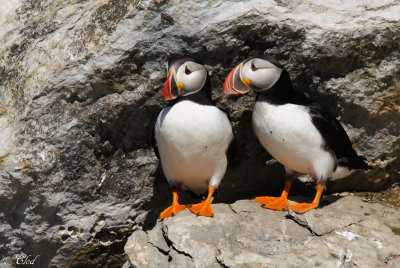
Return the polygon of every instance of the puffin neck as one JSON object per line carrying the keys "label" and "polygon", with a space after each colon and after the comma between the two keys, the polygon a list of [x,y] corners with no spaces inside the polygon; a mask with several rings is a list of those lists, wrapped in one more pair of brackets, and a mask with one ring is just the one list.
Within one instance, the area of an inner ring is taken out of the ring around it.
{"label": "puffin neck", "polygon": [[281,105],[290,103],[292,104],[307,105],[313,102],[307,98],[304,94],[294,89],[288,72],[284,69],[279,79],[274,86],[267,90],[263,91],[257,92],[257,96],[256,101],[264,101],[276,105]]}
{"label": "puffin neck", "polygon": [[211,95],[211,84],[209,80],[209,78],[208,77],[202,89],[194,93],[189,95],[183,96],[178,97],[174,102],[174,103],[186,100],[189,100],[196,103],[204,105],[213,105]]}

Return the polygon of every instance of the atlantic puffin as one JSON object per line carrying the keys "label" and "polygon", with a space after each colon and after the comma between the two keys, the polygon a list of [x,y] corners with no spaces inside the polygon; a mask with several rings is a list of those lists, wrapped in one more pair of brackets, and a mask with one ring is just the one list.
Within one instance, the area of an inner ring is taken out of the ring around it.
{"label": "atlantic puffin", "polygon": [[[350,174],[352,169],[368,169],[372,168],[366,163],[366,158],[358,155],[353,148],[350,140],[344,129],[337,119],[318,103],[311,100],[302,93],[293,88],[289,74],[277,60],[267,54],[247,59],[234,68],[228,75],[224,83],[223,94],[244,94],[253,89],[257,95],[252,115],[252,123],[254,132],[262,145],[270,154],[274,158],[285,167],[286,175],[285,187],[280,197],[261,196],[254,199],[264,207],[273,210],[291,210],[297,213],[302,213],[318,207],[320,198],[328,177],[341,178]],[[317,181],[317,190],[314,200],[310,203],[289,204],[287,197],[293,181],[300,174],[311,174]]]}
{"label": "atlantic puffin", "polygon": [[213,217],[214,213],[211,204],[211,197],[219,185],[227,169],[227,150],[233,138],[232,128],[226,113],[222,111],[213,104],[211,97],[211,86],[206,68],[202,62],[196,59],[188,57],[173,58],[168,63],[168,76],[163,89],[163,100],[170,102],[159,114],[154,127],[155,149],[160,158],[164,174],[172,189],[173,199],[173,204],[160,214],[160,219],[175,215],[188,206],[179,204],[178,199],[178,190],[181,188],[190,190],[198,195],[203,194],[208,190],[208,196],[204,201],[198,204],[189,205],[190,211],[199,216]]}

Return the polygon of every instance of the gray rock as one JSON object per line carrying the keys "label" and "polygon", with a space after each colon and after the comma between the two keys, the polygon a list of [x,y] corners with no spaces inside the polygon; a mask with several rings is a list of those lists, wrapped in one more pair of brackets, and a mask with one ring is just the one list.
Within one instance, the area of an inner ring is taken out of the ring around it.
{"label": "gray rock", "polygon": [[[125,247],[131,267],[176,267],[176,259],[182,258],[186,260],[183,267],[314,267],[318,266],[329,267],[390,267],[400,260],[400,235],[399,231],[400,211],[377,203],[372,204],[364,202],[358,197],[347,196],[342,198],[330,196],[324,200],[324,205],[303,215],[292,215],[291,213],[271,211],[260,207],[257,202],[250,200],[242,200],[231,204],[214,204],[215,214],[214,218],[196,217],[187,210],[173,217],[160,222],[152,229],[146,232],[139,230],[133,233]],[[155,240],[157,235],[157,244],[150,242]]]}
{"label": "gray rock", "polygon": [[[152,151],[150,139],[153,122],[164,104],[161,96],[167,58],[179,54],[192,54],[202,59],[212,75],[213,97],[219,107],[226,109],[231,116],[239,148],[219,189],[218,202],[230,203],[259,195],[278,194],[283,186],[283,170],[260,146],[251,129],[251,112],[254,101],[254,94],[235,99],[222,96],[221,86],[230,69],[248,56],[264,52],[273,55],[286,66],[297,88],[322,103],[339,118],[348,132],[357,150],[368,158],[374,169],[366,173],[358,171],[346,179],[329,182],[327,191],[380,190],[399,181],[400,173],[399,96],[400,59],[398,47],[400,36],[400,6],[394,0],[339,3],[314,1],[221,1],[106,0],[72,1],[49,0],[41,1],[13,0],[0,2],[0,204],[0,263],[15,264],[17,254],[38,255],[37,267],[75,267],[79,266],[116,267],[125,264],[124,245],[135,228],[151,229],[160,213],[170,201],[169,187],[162,175],[160,164]],[[180,254],[180,246],[170,252],[174,266],[184,266],[193,261],[190,256]],[[298,194],[313,194],[312,180],[294,184],[293,191]],[[151,243],[164,250],[166,245],[156,239]],[[210,265],[216,265],[227,257],[210,260]],[[214,253],[216,248],[208,248],[198,254]],[[187,202],[194,202],[191,197],[183,194],[182,199]],[[232,256],[225,246],[221,256]],[[161,230],[173,234],[180,235],[178,230]],[[323,227],[315,227],[314,232],[326,232]],[[255,259],[264,257],[263,253],[256,253]],[[199,238],[198,245],[208,242]],[[298,222],[312,219],[295,218]],[[387,260],[396,264],[396,257]],[[245,256],[238,254],[238,262]],[[213,231],[219,237],[218,228]]]}

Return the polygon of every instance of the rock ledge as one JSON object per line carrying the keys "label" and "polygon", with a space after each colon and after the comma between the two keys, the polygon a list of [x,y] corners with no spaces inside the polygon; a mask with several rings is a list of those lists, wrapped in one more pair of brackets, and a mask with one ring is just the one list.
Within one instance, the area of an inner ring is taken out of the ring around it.
{"label": "rock ledge", "polygon": [[302,215],[298,215],[291,212],[277,212],[261,208],[254,200],[240,200],[232,204],[214,204],[215,218],[196,217],[187,210],[172,218],[157,222],[154,228],[148,231],[140,230],[133,232],[124,249],[132,267],[314,267],[318,266],[327,267],[400,267],[400,213],[398,209],[375,203],[368,203],[357,197],[351,196],[341,197],[329,196],[324,199],[319,208]]}

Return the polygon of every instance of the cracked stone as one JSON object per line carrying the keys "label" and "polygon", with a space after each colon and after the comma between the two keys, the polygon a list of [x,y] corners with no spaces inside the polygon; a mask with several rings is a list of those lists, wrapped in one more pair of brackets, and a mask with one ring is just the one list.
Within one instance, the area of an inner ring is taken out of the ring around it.
{"label": "cracked stone", "polygon": [[[143,231],[137,231],[130,236],[125,246],[125,251],[127,254],[134,255],[135,258],[128,260],[137,267],[167,267],[169,262],[168,260],[168,256],[163,253],[156,247],[150,243],[149,243],[147,234]],[[151,256],[151,258],[148,257]]]}
{"label": "cracked stone", "polygon": [[[346,227],[359,222],[369,215],[375,215],[378,217],[383,215],[384,211],[378,211],[376,207],[369,206],[359,198],[353,196],[349,196],[345,198],[340,198],[335,202],[336,206],[332,207],[328,210],[323,210],[319,209],[310,211],[304,214],[297,214],[291,211],[289,212],[291,217],[305,225],[316,235],[323,235],[331,232],[334,230]],[[353,211],[351,214],[343,214],[343,206],[347,210]],[[331,196],[331,202],[337,198]],[[323,217],[321,217],[321,213],[323,213]]]}
{"label": "cracked stone", "polygon": [[[148,241],[154,246],[164,251],[164,252],[168,252],[169,250],[168,244],[167,243],[163,237],[163,233],[161,228],[157,228],[157,227],[152,230],[153,231],[148,232]],[[158,221],[157,225],[161,225],[160,221],[159,223]]]}

